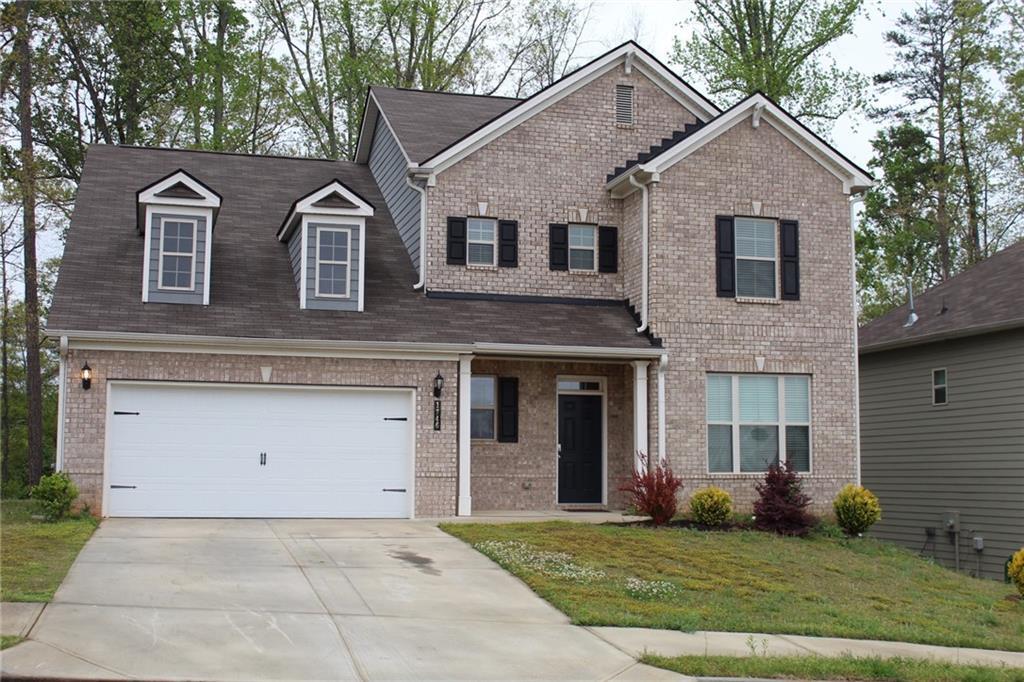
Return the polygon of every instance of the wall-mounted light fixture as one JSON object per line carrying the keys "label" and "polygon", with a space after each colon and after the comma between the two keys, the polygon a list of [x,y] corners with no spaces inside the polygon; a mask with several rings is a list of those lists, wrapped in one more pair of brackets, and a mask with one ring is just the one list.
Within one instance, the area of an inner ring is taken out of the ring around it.
{"label": "wall-mounted light fixture", "polygon": [[83,390],[89,390],[91,386],[92,371],[87,362],[82,368],[81,379],[81,383]]}
{"label": "wall-mounted light fixture", "polygon": [[433,389],[433,394],[435,398],[440,398],[444,385],[444,379],[439,372],[434,378]]}

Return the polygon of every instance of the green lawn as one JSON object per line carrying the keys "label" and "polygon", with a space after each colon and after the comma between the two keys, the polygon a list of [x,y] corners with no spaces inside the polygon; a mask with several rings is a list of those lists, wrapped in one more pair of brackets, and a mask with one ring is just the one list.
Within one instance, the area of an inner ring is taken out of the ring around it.
{"label": "green lawn", "polygon": [[23,640],[23,638],[19,636],[5,636],[0,636],[0,650],[2,650],[17,644]]}
{"label": "green lawn", "polygon": [[754,531],[710,532],[678,528],[656,529],[644,526],[594,525],[566,522],[499,524],[445,524],[441,529],[469,543],[513,573],[578,624],[811,635],[887,640],[1024,651],[1024,602],[1009,600],[1013,588],[1001,583],[975,579],[946,570],[893,545],[866,539],[846,539],[817,534],[807,538],[785,538]]}
{"label": "green lawn", "polygon": [[36,511],[33,503],[28,500],[5,500],[0,503],[0,594],[1,601],[45,602],[50,600],[79,552],[96,528],[96,522],[92,517],[74,518],[54,523],[49,523],[31,518]]}
{"label": "green lawn", "polygon": [[642,662],[686,675],[714,677],[750,677],[766,679],[898,681],[905,682],[1024,682],[1024,670],[1018,669],[972,666],[906,659],[798,657],[771,657],[757,656],[744,658],[722,657],[687,656],[670,658],[649,655],[642,658]]}

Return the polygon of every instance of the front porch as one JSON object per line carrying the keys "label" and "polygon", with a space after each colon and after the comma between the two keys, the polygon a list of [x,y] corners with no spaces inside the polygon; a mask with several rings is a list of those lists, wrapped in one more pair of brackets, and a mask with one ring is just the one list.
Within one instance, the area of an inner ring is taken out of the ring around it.
{"label": "front porch", "polygon": [[583,513],[622,510],[627,502],[619,489],[635,467],[638,452],[649,453],[651,413],[650,378],[656,379],[658,363],[647,360],[583,360],[544,358],[475,357],[461,364],[460,387],[470,386],[467,411],[460,403],[460,445],[459,516],[495,515],[511,520],[525,512],[544,514],[560,513],[584,521]]}

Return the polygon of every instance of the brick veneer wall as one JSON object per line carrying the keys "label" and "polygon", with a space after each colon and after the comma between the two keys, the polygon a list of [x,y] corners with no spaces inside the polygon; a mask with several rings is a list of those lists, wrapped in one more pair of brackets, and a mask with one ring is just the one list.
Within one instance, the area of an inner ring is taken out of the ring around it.
{"label": "brick veneer wall", "polygon": [[[623,262],[618,274],[596,274],[549,270],[548,224],[577,221],[579,208],[587,209],[586,222],[620,227],[620,242],[625,238],[620,201],[611,198],[604,188],[607,173],[696,118],[635,68],[628,77],[621,66],[589,83],[438,175],[436,186],[428,188],[427,281],[430,290],[623,299],[624,295]],[[446,265],[446,217],[479,215],[478,203],[487,202],[487,216],[519,221],[519,266],[515,268],[482,268]],[[636,124],[628,127],[614,124],[615,84],[633,84],[636,104]]]}
{"label": "brick veneer wall", "polygon": [[[457,392],[458,363],[441,361],[357,359],[305,357],[107,351],[85,351],[72,349],[68,351],[67,367],[76,368],[88,362],[94,371],[91,390],[83,391],[77,372],[67,372],[64,432],[64,468],[80,488],[80,500],[96,514],[101,511],[105,436],[107,379],[162,380],[203,382],[262,383],[261,366],[272,366],[271,384],[381,386],[414,387],[418,390],[416,448],[416,515],[425,517],[450,516],[456,513],[457,487]],[[449,380],[443,395],[441,431],[433,431],[433,400],[431,388],[438,371]]]}
{"label": "brick veneer wall", "polygon": [[[807,488],[820,512],[826,510],[839,487],[856,478],[856,360],[854,350],[855,321],[853,309],[852,260],[848,199],[839,180],[766,123],[754,130],[748,118],[664,173],[652,192],[651,251],[651,322],[654,333],[663,340],[670,356],[666,387],[667,413],[667,447],[673,467],[686,479],[685,496],[712,482],[730,491],[741,507],[750,507],[759,475],[708,475],[705,414],[705,376],[707,371],[756,372],[755,356],[765,357],[765,373],[804,373],[812,375],[812,473],[806,476]],[[744,303],[715,296],[715,214],[753,215],[753,201],[762,201],[761,216],[800,220],[801,301],[782,301],[774,305]],[[652,415],[656,405],[651,374]]]}
{"label": "brick veneer wall", "polygon": [[477,359],[472,364],[472,373],[519,378],[519,440],[515,443],[501,443],[494,441],[473,441],[471,489],[474,510],[541,510],[557,508],[557,416],[556,380],[559,375],[606,377],[608,424],[608,502],[610,508],[622,508],[624,499],[618,488],[633,468],[632,439],[632,395],[633,367],[620,364],[574,363]]}

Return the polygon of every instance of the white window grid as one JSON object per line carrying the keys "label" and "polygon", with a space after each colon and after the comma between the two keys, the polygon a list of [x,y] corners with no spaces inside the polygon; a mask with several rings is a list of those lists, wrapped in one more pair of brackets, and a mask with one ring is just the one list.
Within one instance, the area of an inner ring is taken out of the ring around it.
{"label": "white window grid", "polygon": [[[315,247],[316,259],[316,265],[314,274],[315,280],[315,296],[319,298],[337,298],[342,299],[350,297],[351,264],[352,256],[352,229],[343,227],[331,227],[317,226],[316,231],[316,243]],[[345,265],[344,292],[343,294],[320,292],[320,273],[321,265]],[[327,232],[346,234],[346,260],[321,259],[320,251],[321,235]]]}
{"label": "white window grid", "polygon": [[[193,291],[195,287],[196,263],[198,236],[198,220],[194,218],[170,216],[162,216],[160,222],[159,249],[157,283],[158,290],[173,291]],[[191,269],[190,276],[190,283],[188,287],[168,286],[163,285],[164,263],[164,256],[189,257]],[[190,252],[165,251],[164,247],[165,241],[165,227],[166,223],[183,223],[192,225],[192,248]]]}
{"label": "white window grid", "polygon": [[757,256],[740,256],[734,244],[737,264],[740,260],[750,261],[771,262],[773,266],[773,282],[774,296],[758,296],[751,294],[741,294],[739,290],[739,267],[734,268],[736,281],[735,282],[736,295],[741,298],[778,299],[779,295],[779,281],[778,252],[779,248],[778,231],[778,222],[772,219],[737,216],[734,220],[734,242],[738,242],[735,236],[735,220],[740,219],[772,224],[773,248],[773,257]]}
{"label": "white window grid", "polygon": [[[467,217],[467,242],[466,261],[468,265],[477,266],[495,266],[497,262],[497,219],[479,217]],[[491,258],[490,262],[474,262],[471,255],[473,251],[471,247],[475,244],[478,245],[489,245],[491,248]],[[473,238],[474,228],[478,230],[484,226],[489,227],[491,236],[490,240],[477,237]]]}
{"label": "white window grid", "polygon": [[485,379],[489,380],[491,388],[490,395],[490,403],[482,406],[473,406],[471,396],[471,413],[474,411],[489,410],[491,414],[491,436],[487,437],[475,436],[471,436],[471,440],[484,441],[492,441],[497,439],[497,377],[494,375],[483,375],[473,374],[471,377],[471,392],[472,390],[472,379]]}
{"label": "white window grid", "polygon": [[[568,258],[569,268],[572,271],[587,272],[596,272],[598,265],[598,243],[597,226],[589,224],[570,224],[568,227],[569,251]],[[573,267],[573,252],[580,252],[585,251],[591,252],[592,256],[590,268]],[[578,234],[584,231],[589,232],[591,239],[591,245],[573,245],[573,237],[574,231]]]}

